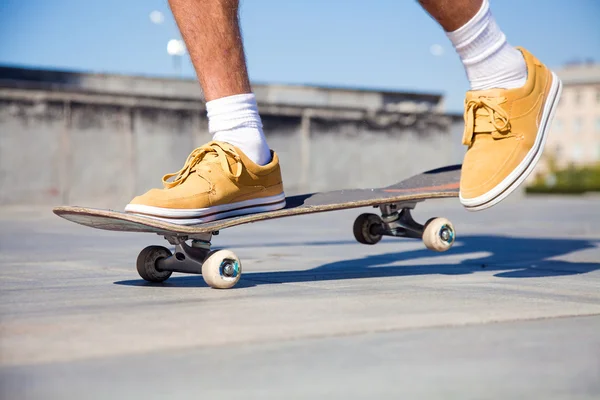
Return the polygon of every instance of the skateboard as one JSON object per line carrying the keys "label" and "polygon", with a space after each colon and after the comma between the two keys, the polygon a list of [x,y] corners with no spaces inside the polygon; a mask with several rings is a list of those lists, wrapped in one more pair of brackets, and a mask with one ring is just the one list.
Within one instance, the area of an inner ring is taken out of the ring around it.
{"label": "skateboard", "polygon": [[226,289],[235,286],[242,274],[242,263],[235,253],[228,249],[211,250],[211,238],[225,229],[244,224],[284,217],[354,208],[369,207],[379,209],[379,214],[363,213],[358,216],[353,225],[354,238],[360,243],[373,246],[385,236],[421,239],[428,249],[439,252],[448,250],[455,241],[456,235],[454,227],[448,219],[440,217],[431,218],[423,225],[413,219],[411,212],[419,203],[429,199],[458,197],[461,165],[453,165],[424,172],[387,187],[380,188],[343,190],[313,193],[286,197],[286,207],[278,210],[236,216],[194,225],[181,225],[155,218],[118,211],[70,206],[55,207],[52,212],[65,219],[86,226],[98,229],[129,232],[151,232],[162,236],[175,248],[173,252],[164,246],[148,246],[139,253],[136,263],[138,273],[144,280],[157,283],[167,280],[173,272],[199,274],[211,288]]}

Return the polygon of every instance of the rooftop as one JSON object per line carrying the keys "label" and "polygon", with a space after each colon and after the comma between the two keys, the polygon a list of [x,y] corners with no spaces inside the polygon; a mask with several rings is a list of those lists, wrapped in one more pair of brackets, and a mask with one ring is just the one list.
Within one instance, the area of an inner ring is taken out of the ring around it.
{"label": "rooftop", "polygon": [[[0,87],[11,88],[87,93],[94,93],[117,96],[134,96],[176,100],[204,100],[201,89],[196,79],[183,79],[91,73],[0,66]],[[257,97],[259,104],[273,104],[306,107],[349,109],[419,112],[434,111],[443,113],[443,98],[441,94],[353,88],[330,87],[313,85],[253,84],[253,90]]]}
{"label": "rooftop", "polygon": [[567,64],[562,68],[555,71],[565,85],[588,84],[595,84],[600,83],[600,63],[595,63],[591,60],[586,62],[580,62]]}

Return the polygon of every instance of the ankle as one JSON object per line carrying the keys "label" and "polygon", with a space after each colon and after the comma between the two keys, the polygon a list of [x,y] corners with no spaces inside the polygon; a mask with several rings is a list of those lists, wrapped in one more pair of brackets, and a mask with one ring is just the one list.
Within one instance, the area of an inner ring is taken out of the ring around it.
{"label": "ankle", "polygon": [[249,158],[258,165],[264,165],[271,161],[270,149],[267,144],[262,128],[262,122],[258,112],[257,102],[254,94],[250,93],[230,96],[207,102],[206,106],[209,123],[209,131],[213,136],[214,140],[226,142],[237,147]]}
{"label": "ankle", "polygon": [[237,128],[246,127],[262,128],[262,122],[258,112],[257,102],[254,94],[250,93],[229,96],[210,101],[206,103],[206,107],[209,126],[209,132],[212,134],[222,131],[232,130]]}
{"label": "ankle", "polygon": [[451,41],[460,57],[471,85],[471,90],[482,90],[496,88],[509,89],[524,86],[527,76],[527,69],[525,61],[521,53],[507,42],[505,34],[500,30],[490,9],[488,0],[483,0],[480,10],[462,27],[452,32],[447,32],[447,36]]}

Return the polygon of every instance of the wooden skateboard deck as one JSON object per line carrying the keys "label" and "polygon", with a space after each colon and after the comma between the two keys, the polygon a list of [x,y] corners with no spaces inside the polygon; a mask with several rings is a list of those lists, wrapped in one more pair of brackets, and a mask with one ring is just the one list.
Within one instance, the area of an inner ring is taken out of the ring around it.
{"label": "wooden skateboard deck", "polygon": [[118,211],[71,206],[56,207],[52,210],[56,215],[73,222],[94,228],[114,231],[151,232],[161,234],[191,235],[215,232],[227,228],[248,223],[296,215],[388,204],[419,201],[435,198],[458,197],[460,173],[460,165],[454,165],[425,172],[384,188],[342,190],[307,194],[286,197],[286,207],[280,210],[237,216],[195,225],[180,225],[148,217]]}

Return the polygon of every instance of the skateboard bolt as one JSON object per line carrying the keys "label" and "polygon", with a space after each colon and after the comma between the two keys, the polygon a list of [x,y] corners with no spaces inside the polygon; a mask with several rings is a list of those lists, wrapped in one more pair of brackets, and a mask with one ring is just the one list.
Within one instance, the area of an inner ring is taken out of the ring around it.
{"label": "skateboard bolt", "polygon": [[222,272],[224,276],[228,277],[232,277],[236,276],[236,266],[231,261],[227,260],[222,263]]}
{"label": "skateboard bolt", "polygon": [[446,226],[445,227],[444,225],[440,231],[439,235],[442,240],[446,242],[451,242],[453,239],[453,234],[450,229]]}

